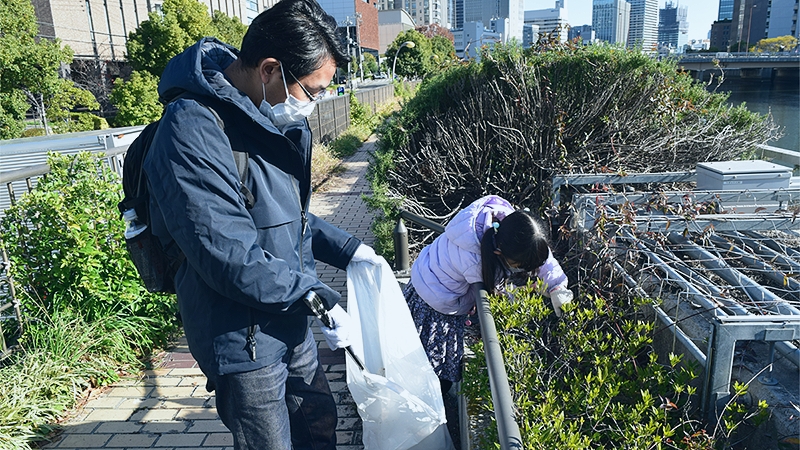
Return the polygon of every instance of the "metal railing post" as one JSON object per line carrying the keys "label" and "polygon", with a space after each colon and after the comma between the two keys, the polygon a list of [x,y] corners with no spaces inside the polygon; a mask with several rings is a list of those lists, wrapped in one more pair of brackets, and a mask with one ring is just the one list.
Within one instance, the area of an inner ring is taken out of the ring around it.
{"label": "metal railing post", "polygon": [[409,260],[408,237],[408,231],[402,218],[398,218],[396,226],[393,232],[393,237],[395,257],[395,271],[406,271],[410,268]]}

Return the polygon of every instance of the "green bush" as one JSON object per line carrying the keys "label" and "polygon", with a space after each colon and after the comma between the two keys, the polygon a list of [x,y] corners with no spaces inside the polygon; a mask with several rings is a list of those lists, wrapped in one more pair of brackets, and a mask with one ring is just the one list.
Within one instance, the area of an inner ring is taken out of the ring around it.
{"label": "green bush", "polygon": [[22,138],[33,137],[42,136],[46,135],[46,132],[44,128],[40,128],[36,127],[38,128],[29,128],[24,131],[23,131],[21,136]]}
{"label": "green bush", "polygon": [[145,317],[170,317],[174,309],[171,297],[150,294],[142,285],[132,263],[128,257],[123,238],[124,224],[117,209],[117,204],[121,197],[121,184],[118,176],[101,161],[88,153],[68,156],[53,153],[49,157],[50,173],[40,179],[36,188],[8,209],[0,225],[0,232],[11,262],[11,274],[14,278],[25,314],[38,314],[41,306],[48,313],[68,309],[82,311],[90,322],[96,317],[103,317],[120,310],[128,310]]}
{"label": "green bush", "polygon": [[[765,418],[766,406],[763,402],[752,410],[733,402],[724,416],[718,435],[706,431],[692,416],[695,412],[696,392],[691,383],[699,376],[697,366],[682,361],[680,356],[670,355],[667,362],[659,362],[651,347],[654,324],[637,317],[636,311],[646,303],[630,306],[591,296],[583,297],[580,303],[566,306],[564,320],[556,320],[538,292],[542,288],[531,284],[510,291],[509,296],[491,296],[490,307],[496,323],[525,449],[587,449],[610,448],[645,449],[657,448],[710,449],[730,436],[730,430],[745,421],[758,423]],[[491,422],[482,432],[476,448],[494,448],[497,438],[482,342],[470,345],[476,356],[467,360],[462,388],[470,404],[470,414],[492,416]],[[737,395],[744,395],[746,388],[737,385]]]}

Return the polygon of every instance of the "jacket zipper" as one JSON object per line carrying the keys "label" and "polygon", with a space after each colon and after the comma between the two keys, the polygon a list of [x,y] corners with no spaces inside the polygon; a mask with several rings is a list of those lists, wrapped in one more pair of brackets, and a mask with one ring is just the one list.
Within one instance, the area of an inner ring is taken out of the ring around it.
{"label": "jacket zipper", "polygon": [[252,307],[249,311],[250,319],[250,324],[248,334],[246,339],[248,352],[251,360],[255,362],[257,357],[256,353],[256,349],[257,343],[255,336],[256,326],[254,322]]}
{"label": "jacket zipper", "polygon": [[302,200],[299,189],[293,182],[292,185],[296,192],[299,204],[301,216],[301,228],[299,246],[300,268],[301,271],[304,270],[304,259],[303,255],[304,235],[306,230],[307,224],[307,217],[305,209]]}

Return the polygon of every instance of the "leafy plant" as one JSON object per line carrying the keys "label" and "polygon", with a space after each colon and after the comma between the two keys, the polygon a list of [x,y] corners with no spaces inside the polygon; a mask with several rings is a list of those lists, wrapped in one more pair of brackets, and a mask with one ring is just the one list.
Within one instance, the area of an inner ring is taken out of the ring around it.
{"label": "leafy plant", "polygon": [[[511,289],[506,296],[491,296],[489,305],[495,318],[525,449],[554,448],[580,449],[611,448],[647,449],[652,448],[708,449],[727,439],[748,414],[752,417],[763,416],[765,404],[753,409],[736,407],[734,401],[723,417],[727,436],[710,435],[695,418],[696,389],[693,385],[698,373],[696,365],[682,360],[680,355],[671,355],[661,362],[651,348],[654,324],[637,317],[637,312],[647,301],[639,299],[632,305],[596,296],[584,296],[579,303],[566,305],[564,320],[554,320],[552,313],[539,294],[541,287],[531,284]],[[478,341],[470,346],[476,355],[467,361],[462,389],[470,402],[471,413],[492,416],[491,395],[488,383],[482,344]],[[479,438],[478,448],[491,448],[497,440],[494,418]]]}
{"label": "leafy plant", "polygon": [[157,89],[158,85],[158,78],[147,71],[133,71],[128,81],[119,78],[115,81],[111,96],[111,102],[119,109],[114,120],[115,126],[129,126],[146,124],[159,119],[163,110],[163,106],[159,101]]}
{"label": "leafy plant", "polygon": [[[11,270],[25,315],[39,316],[44,312],[49,314],[70,309],[82,311],[89,322],[123,309],[144,317],[168,318],[173,315],[174,305],[170,297],[151,294],[144,289],[126,251],[123,237],[124,223],[119,216],[116,206],[121,196],[121,185],[117,175],[100,160],[88,153],[66,156],[53,153],[49,157],[50,173],[39,180],[38,184],[32,192],[21,197],[17,203],[8,209],[0,224],[0,232],[11,262]],[[172,324],[166,319],[157,335],[171,328]]]}

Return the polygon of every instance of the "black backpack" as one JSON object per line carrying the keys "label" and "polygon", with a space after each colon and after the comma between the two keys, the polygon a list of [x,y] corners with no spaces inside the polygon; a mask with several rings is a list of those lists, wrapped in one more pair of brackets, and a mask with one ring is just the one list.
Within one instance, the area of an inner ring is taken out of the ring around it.
{"label": "black backpack", "polygon": [[[150,224],[149,209],[150,194],[147,181],[142,167],[147,154],[151,149],[153,138],[157,130],[160,119],[147,125],[137,138],[130,145],[124,159],[122,183],[125,198],[117,204],[120,213],[132,209],[136,210],[137,222],[147,227],[135,237],[126,240],[126,246],[133,262],[148,291],[156,293],[175,293],[174,278],[185,257],[178,248],[165,249],[158,238],[152,235]],[[234,159],[238,170],[240,182],[240,191],[249,210],[254,203],[254,197],[245,184],[248,173],[248,153],[233,150]],[[215,110],[195,99],[214,115],[220,128],[225,131],[224,121]]]}

